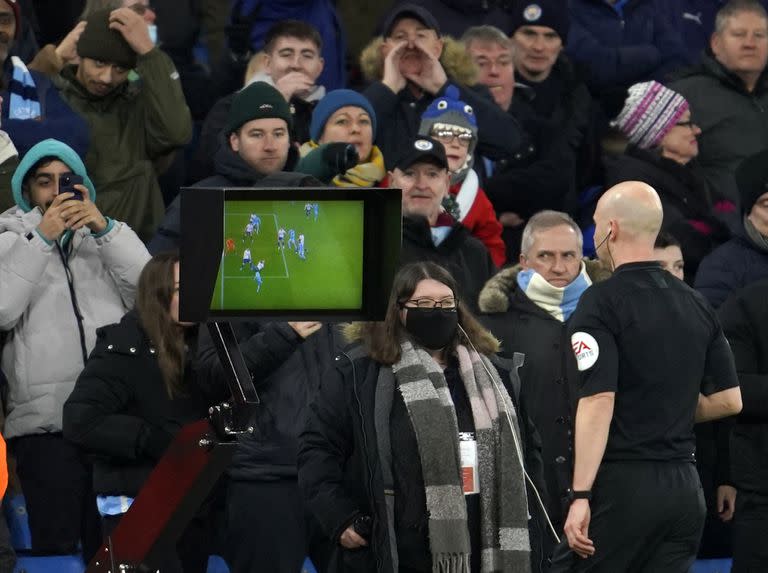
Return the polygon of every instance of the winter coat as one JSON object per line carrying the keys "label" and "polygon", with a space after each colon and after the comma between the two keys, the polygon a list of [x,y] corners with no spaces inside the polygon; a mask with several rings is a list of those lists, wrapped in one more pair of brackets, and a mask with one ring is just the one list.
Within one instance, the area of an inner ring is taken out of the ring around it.
{"label": "winter coat", "polygon": [[157,48],[138,58],[136,70],[141,81],[124,83],[105,97],[94,97],[76,80],[76,66],[67,66],[55,80],[66,102],[87,121],[90,128],[92,143],[85,161],[89,173],[99,191],[98,205],[101,211],[129,224],[144,241],[149,240],[162,218],[163,202],[153,161],[187,144],[192,136],[191,116],[183,95],[178,73],[167,55]]}
{"label": "winter coat", "polygon": [[[508,35],[510,34],[512,25],[512,12],[514,0],[419,0],[415,1],[410,0],[407,3],[419,5],[428,10],[439,24],[441,33],[456,38],[460,38],[468,28],[475,26],[490,25],[497,27]],[[407,0],[402,0],[395,3],[388,12],[392,11]]]}
{"label": "winter coat", "polygon": [[[192,187],[294,187],[321,186],[319,182],[310,176],[298,173],[279,172],[266,176],[257,172],[252,168],[227,144],[222,144],[217,153],[215,162],[216,174],[197,183]],[[180,249],[181,231],[181,200],[183,194],[178,194],[168,207],[165,215],[154,236],[148,244],[149,251],[153,254],[167,250]],[[298,152],[291,146],[286,169],[297,161]]]}
{"label": "winter coat", "polygon": [[692,283],[701,260],[714,249],[729,238],[728,230],[713,214],[713,205],[707,184],[697,163],[693,161],[686,165],[682,165],[657,153],[630,146],[623,155],[607,165],[605,189],[624,181],[642,181],[653,187],[659,194],[663,209],[662,230],[670,233],[680,241],[685,261],[685,272],[688,282]]}
{"label": "winter coat", "polygon": [[681,74],[679,79],[670,83],[669,87],[683,95],[689,102],[693,118],[702,131],[698,138],[700,151],[697,160],[714,195],[713,200],[725,199],[737,206],[729,223],[732,232],[736,232],[740,224],[739,209],[740,197],[733,173],[742,160],[768,147],[768,75],[764,72],[752,93],[747,91],[741,79],[727,71],[712,55],[704,55],[700,65]]}
{"label": "winter coat", "polygon": [[736,292],[720,307],[718,314],[735,359],[742,394],[743,408],[737,419],[731,437],[731,478],[737,490],[768,496],[768,281],[760,280]]}
{"label": "winter coat", "polygon": [[[480,322],[502,341],[501,356],[511,358],[516,351],[525,355],[525,361],[519,372],[521,383],[521,399],[526,404],[528,415],[541,436],[545,478],[549,495],[548,512],[557,530],[561,532],[565,517],[563,505],[566,491],[571,485],[573,462],[573,426],[578,398],[577,388],[578,372],[568,333],[568,322],[561,322],[533,302],[517,285],[517,276],[521,268],[516,266],[501,271],[486,284],[479,296]],[[588,274],[594,283],[609,277],[611,273],[594,261],[586,261]]]}
{"label": "winter coat", "polygon": [[[335,325],[326,325],[303,341],[287,323],[238,322],[233,325],[247,366],[257,381],[256,390],[261,401],[251,420],[254,430],[254,434],[241,436],[228,472],[232,479],[244,481],[273,481],[279,479],[296,479],[297,467],[298,437],[304,426],[309,403],[318,385],[322,373],[333,366],[333,359],[345,344]],[[203,365],[217,360],[211,339],[201,337],[199,359]]]}
{"label": "winter coat", "polygon": [[[2,128],[10,136],[21,157],[32,147],[43,140],[51,138],[64,142],[74,149],[83,158],[88,150],[91,135],[86,121],[65,102],[49,78],[38,72],[30,70],[41,109],[41,118],[31,120],[9,119],[11,95],[7,88],[1,89],[2,105],[0,113]],[[0,188],[0,213],[13,206],[15,202],[10,191],[10,186]],[[8,86],[12,78],[13,67],[9,57],[3,66],[3,85]]]}
{"label": "winter coat", "polygon": [[209,406],[225,400],[230,394],[223,377],[199,376],[190,359],[186,363],[183,383],[184,394],[169,398],[157,359],[156,349],[139,322],[138,313],[133,309],[118,322],[98,329],[96,345],[63,408],[63,431],[66,438],[94,456],[94,492],[99,495],[136,495],[173,438],[184,425],[205,418]]}
{"label": "winter coat", "polygon": [[384,39],[380,37],[371,42],[361,54],[360,63],[367,80],[372,82],[363,94],[371,103],[377,116],[377,130],[374,140],[383,153],[387,167],[391,169],[403,143],[413,139],[417,136],[423,113],[435,98],[442,96],[447,85],[452,84],[459,88],[460,100],[472,105],[478,125],[478,142],[475,153],[494,159],[501,159],[515,153],[521,144],[521,130],[515,119],[497,106],[484,86],[475,85],[475,71],[472,62],[463,45],[449,37],[443,37],[444,45],[440,60],[449,79],[437,94],[424,94],[419,98],[415,97],[408,86],[397,93],[393,92],[380,81],[383,76],[383,59],[380,49]]}
{"label": "winter coat", "polygon": [[745,286],[764,278],[768,278],[768,251],[762,249],[751,240],[742,229],[741,233],[719,247],[702,260],[695,281],[694,286],[710,303],[713,307],[717,308],[735,291]]}
{"label": "winter coat", "polygon": [[[536,108],[536,90],[521,85],[517,87],[508,112],[520,122],[527,136],[527,144],[516,153],[496,162],[492,174],[485,172],[484,187],[498,214],[513,211],[525,220],[542,209],[576,211],[576,189],[591,179],[594,162],[592,144],[594,137],[594,107],[590,94],[568,61],[561,56],[552,68],[551,81],[561,85],[561,92],[554,109],[540,114]],[[513,252],[519,247],[514,245]]]}
{"label": "winter coat", "polygon": [[[97,327],[117,321],[133,304],[139,275],[149,256],[143,244],[126,224],[116,221],[103,236],[95,236],[86,228],[77,230],[65,249],[64,259],[55,244],[45,241],[35,229],[43,219],[39,208],[26,212],[16,206],[0,216],[0,330],[10,332],[2,351],[2,369],[9,381],[8,410],[4,431],[5,438],[62,431],[62,407],[84,365],[84,356],[94,347]],[[76,307],[83,320],[79,321],[72,306]]]}
{"label": "winter coat", "polygon": [[460,299],[473,310],[477,309],[477,302],[480,291],[490,277],[496,273],[496,268],[485,246],[473,236],[466,227],[459,223],[454,224],[449,234],[439,245],[435,246],[429,225],[426,219],[414,217],[403,217],[403,227],[402,248],[400,258],[400,264],[423,261],[432,261],[444,267],[452,274],[460,289]]}
{"label": "winter coat", "polygon": [[[369,572],[394,573],[390,552],[384,484],[375,430],[381,423],[389,425],[389,414],[376,403],[376,388],[380,370],[388,368],[364,355],[359,348],[337,356],[334,367],[323,375],[320,388],[310,405],[305,429],[301,435],[298,461],[299,479],[307,509],[319,524],[319,529],[332,547],[332,552],[326,572]],[[540,444],[520,402],[519,379],[511,361],[493,358],[494,363],[515,405],[520,422],[525,466],[535,483],[543,489],[540,479],[541,473]],[[344,549],[338,542],[340,535],[360,515],[372,516],[372,532],[368,547],[352,551]],[[530,522],[532,546],[539,547],[546,532],[536,530],[541,522],[537,519]],[[529,489],[529,511],[536,514],[536,502]]]}
{"label": "winter coat", "polygon": [[666,0],[630,0],[611,5],[604,0],[570,0],[570,27],[566,49],[573,61],[584,66],[591,72],[587,80],[593,93],[617,95],[623,101],[626,88],[637,82],[653,79],[663,81],[666,75],[686,64],[685,48],[667,13]]}
{"label": "winter coat", "polygon": [[456,199],[459,204],[461,217],[460,222],[478,239],[485,245],[495,265],[499,268],[503,266],[506,261],[506,249],[502,237],[502,227],[498,220],[492,204],[483,190],[478,186],[474,192],[470,189],[462,190],[463,181],[450,186],[449,191]]}

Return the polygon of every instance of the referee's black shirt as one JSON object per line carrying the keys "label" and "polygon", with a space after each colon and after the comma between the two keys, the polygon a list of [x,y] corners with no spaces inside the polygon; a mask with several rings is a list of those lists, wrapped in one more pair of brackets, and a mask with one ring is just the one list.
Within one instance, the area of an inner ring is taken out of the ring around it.
{"label": "referee's black shirt", "polygon": [[571,340],[580,372],[579,397],[585,397],[604,392],[615,392],[615,405],[604,460],[695,460],[694,418],[699,392],[707,395],[738,386],[733,356],[714,312],[702,296],[664,270],[655,262],[639,262],[620,265],[609,280],[593,285],[583,294],[569,325]]}

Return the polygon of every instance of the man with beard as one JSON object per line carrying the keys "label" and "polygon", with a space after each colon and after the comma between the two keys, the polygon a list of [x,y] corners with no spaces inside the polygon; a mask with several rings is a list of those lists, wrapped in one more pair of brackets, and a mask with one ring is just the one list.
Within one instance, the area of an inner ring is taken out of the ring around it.
{"label": "man with beard", "polygon": [[475,110],[479,130],[478,153],[498,160],[516,152],[521,142],[520,128],[514,118],[497,107],[483,86],[466,87],[473,81],[474,71],[461,45],[441,35],[438,23],[425,8],[412,4],[402,4],[388,16],[383,28],[383,37],[374,41],[361,55],[361,63],[367,76],[375,81],[363,92],[374,108],[378,120],[375,141],[383,154],[388,168],[392,168],[392,162],[404,140],[412,141],[418,132],[421,116],[434,99],[443,95],[449,83],[458,86],[460,98]]}
{"label": "man with beard", "polygon": [[[28,69],[20,58],[10,57],[21,26],[21,8],[16,0],[0,0],[0,63],[2,67],[2,82],[0,86],[2,129],[7,132],[22,157],[35,144],[47,138],[53,138],[65,142],[83,156],[87,150],[89,137],[87,124],[63,102],[51,81],[43,75]],[[0,211],[4,211],[15,204],[9,186],[1,186],[0,191]]]}
{"label": "man with beard", "polygon": [[[179,75],[169,57],[155,47],[143,17],[129,7],[115,10],[98,10],[88,17],[86,27],[77,43],[80,64],[66,66],[55,79],[65,100],[88,122],[93,143],[85,161],[99,191],[99,207],[129,224],[145,242],[149,239],[162,218],[163,203],[154,163],[188,142],[192,132],[191,116],[182,91]],[[132,81],[128,76],[134,68],[141,81]]]}

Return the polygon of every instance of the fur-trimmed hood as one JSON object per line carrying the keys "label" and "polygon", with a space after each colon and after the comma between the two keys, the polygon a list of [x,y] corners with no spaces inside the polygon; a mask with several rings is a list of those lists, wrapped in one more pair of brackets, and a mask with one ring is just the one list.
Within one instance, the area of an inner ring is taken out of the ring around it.
{"label": "fur-trimmed hood", "polygon": [[[471,58],[467,52],[463,43],[449,36],[441,36],[444,44],[440,60],[448,77],[455,82],[467,86],[475,85],[477,73]],[[360,56],[361,71],[368,82],[380,81],[383,76],[383,69],[384,59],[381,53],[381,47],[384,41],[383,36],[376,37],[365,47]]]}
{"label": "fur-trimmed hood", "polygon": [[[510,295],[517,286],[517,275],[523,269],[518,265],[504,269],[498,273],[487,282],[481,291],[479,297],[479,308],[481,313],[503,313],[509,310]],[[610,277],[612,273],[601,262],[596,260],[584,259],[588,276],[593,283],[600,282]]]}

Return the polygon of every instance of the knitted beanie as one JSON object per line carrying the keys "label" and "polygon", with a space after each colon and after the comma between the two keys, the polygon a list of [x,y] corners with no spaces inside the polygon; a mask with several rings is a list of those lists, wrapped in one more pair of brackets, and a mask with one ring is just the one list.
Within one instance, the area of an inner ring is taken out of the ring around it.
{"label": "knitted beanie", "polygon": [[463,180],[464,176],[473,163],[473,153],[478,141],[478,130],[476,118],[472,107],[459,99],[461,94],[456,86],[449,84],[446,88],[443,96],[435,98],[423,114],[418,133],[420,135],[435,137],[435,132],[446,131],[456,134],[463,133],[469,133],[473,136],[468,149],[467,163],[457,172],[452,175],[452,180]]}
{"label": "knitted beanie", "polygon": [[293,120],[290,106],[279,91],[268,83],[259,81],[250,84],[238,92],[233,99],[229,112],[225,133],[230,134],[236,131],[247,122],[258,119],[274,118],[283,119],[287,124],[289,131],[292,127]]}
{"label": "knitted beanie", "polygon": [[560,37],[565,45],[569,29],[570,20],[567,6],[564,7],[564,0],[537,0],[530,2],[518,2],[516,7],[511,11],[511,18],[510,37],[522,26],[538,26],[552,28]]}
{"label": "knitted beanie", "polygon": [[21,24],[21,8],[18,0],[4,0],[12,9],[14,13],[15,21],[15,38],[18,38],[20,32]]}
{"label": "knitted beanie", "polygon": [[617,128],[627,136],[630,142],[640,148],[647,149],[655,147],[675,125],[683,114],[689,109],[689,104],[683,96],[655,81],[650,81],[633,85],[629,89],[629,93],[622,110],[611,125]]}
{"label": "knitted beanie", "polygon": [[763,194],[768,193],[768,150],[764,150],[743,160],[738,166],[735,173],[735,177],[741,200],[741,208],[744,214],[749,214],[757,201]]}
{"label": "knitted beanie", "polygon": [[319,142],[325,128],[325,125],[331,116],[340,109],[347,106],[352,106],[360,108],[366,111],[371,119],[373,135],[375,139],[376,131],[376,117],[375,112],[371,104],[366,97],[359,93],[348,89],[338,89],[327,93],[318,103],[313,111],[310,128],[310,137],[312,141]]}
{"label": "knitted beanie", "polygon": [[109,21],[112,10],[107,9],[94,12],[87,18],[87,25],[77,43],[77,54],[82,58],[88,58],[118,65],[126,69],[132,69],[136,67],[137,59],[137,54],[128,43],[120,32],[109,28]]}

